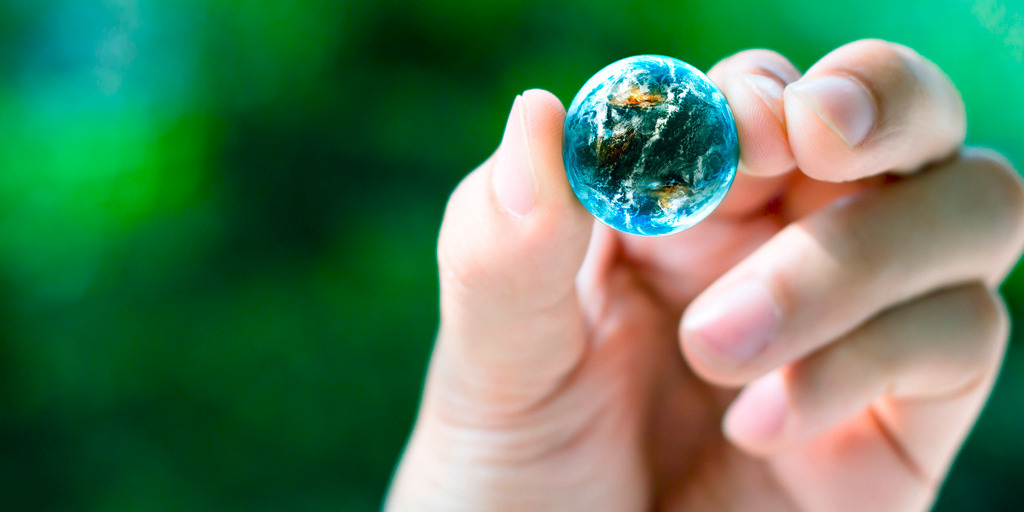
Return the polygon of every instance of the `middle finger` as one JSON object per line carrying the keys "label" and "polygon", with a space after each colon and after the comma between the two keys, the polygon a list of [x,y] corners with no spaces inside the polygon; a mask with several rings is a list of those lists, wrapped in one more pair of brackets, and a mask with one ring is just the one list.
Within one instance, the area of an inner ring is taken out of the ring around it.
{"label": "middle finger", "polygon": [[740,385],[812,351],[846,333],[888,307],[946,286],[974,281],[997,284],[1013,264],[1024,237],[1024,194],[1015,173],[1003,160],[977,151],[967,153],[915,178],[865,192],[829,206],[787,227],[706,290],[688,309],[682,324],[682,348],[695,371],[709,380],[726,385]]}

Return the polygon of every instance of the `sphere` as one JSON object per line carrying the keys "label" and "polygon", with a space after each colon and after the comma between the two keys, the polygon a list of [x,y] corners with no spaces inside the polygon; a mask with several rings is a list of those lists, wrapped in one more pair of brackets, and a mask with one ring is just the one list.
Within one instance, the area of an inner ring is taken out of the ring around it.
{"label": "sphere", "polygon": [[709,215],[723,199],[735,176],[739,155],[739,146],[735,122],[724,96],[705,74],[685,62],[665,56],[643,55],[623,59],[604,68],[588,80],[573,100],[567,112],[564,128],[563,160],[571,187],[584,206],[599,220],[620,231],[640,235],[665,235],[685,230]]}

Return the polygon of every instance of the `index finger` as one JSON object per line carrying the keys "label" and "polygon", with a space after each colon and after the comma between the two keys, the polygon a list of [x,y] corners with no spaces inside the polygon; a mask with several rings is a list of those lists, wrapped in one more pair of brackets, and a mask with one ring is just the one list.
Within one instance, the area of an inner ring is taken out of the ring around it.
{"label": "index finger", "polygon": [[963,102],[952,82],[936,65],[905,46],[878,40],[863,40],[848,44],[828,54],[809,69],[802,78],[786,87],[783,97],[788,139],[798,167],[807,175],[818,180],[836,182],[854,180],[888,171],[911,172],[951,154],[964,143],[966,124]]}

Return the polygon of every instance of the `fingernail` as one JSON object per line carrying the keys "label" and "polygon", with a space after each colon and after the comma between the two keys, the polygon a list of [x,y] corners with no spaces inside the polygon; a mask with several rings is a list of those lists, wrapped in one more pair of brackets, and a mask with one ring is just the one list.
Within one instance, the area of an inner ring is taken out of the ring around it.
{"label": "fingernail", "polygon": [[865,141],[875,125],[877,114],[874,98],[865,86],[851,77],[827,76],[818,78],[796,81],[788,87],[805,103],[837,134],[851,147],[857,147]]}
{"label": "fingernail", "polygon": [[701,353],[710,356],[709,363],[729,370],[750,360],[761,352],[774,335],[780,321],[780,311],[771,293],[761,281],[749,281],[735,286],[713,299],[712,303],[698,306],[696,310],[689,312],[684,321],[684,335],[692,339]]}
{"label": "fingernail", "polygon": [[775,371],[749,384],[740,394],[728,410],[723,420],[723,429],[726,436],[742,445],[757,445],[774,441],[782,434],[786,423],[789,407],[784,380],[780,372]]}
{"label": "fingernail", "polygon": [[781,123],[785,123],[782,113],[783,95],[785,85],[776,79],[763,75],[751,73],[743,74],[743,78],[750,89],[760,97],[773,114]]}
{"label": "fingernail", "polygon": [[492,183],[498,201],[506,210],[519,217],[527,215],[532,209],[536,201],[537,194],[525,128],[523,97],[517,95],[510,113],[492,172]]}

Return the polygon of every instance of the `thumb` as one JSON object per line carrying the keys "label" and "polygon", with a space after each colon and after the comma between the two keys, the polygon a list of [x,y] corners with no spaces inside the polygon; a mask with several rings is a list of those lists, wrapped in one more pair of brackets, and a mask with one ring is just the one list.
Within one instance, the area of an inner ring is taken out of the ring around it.
{"label": "thumb", "polygon": [[574,283],[586,251],[594,221],[571,192],[562,161],[562,132],[565,112],[560,100],[546,91],[530,90],[515,99],[500,147],[491,158],[462,181],[449,200],[442,225],[438,247],[441,289],[441,328],[431,370],[432,394],[453,399],[477,414],[495,406],[505,413],[541,400],[580,362],[586,347]]}

